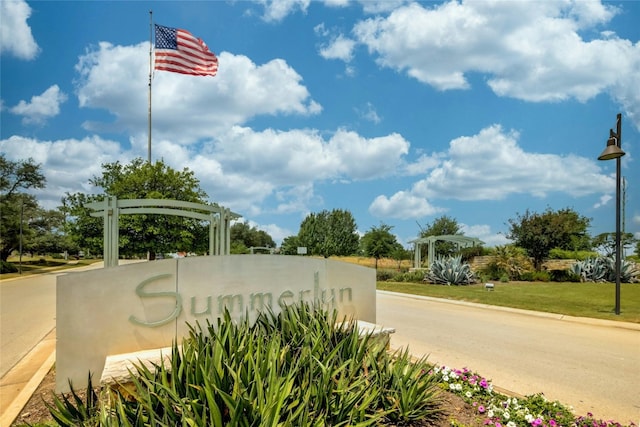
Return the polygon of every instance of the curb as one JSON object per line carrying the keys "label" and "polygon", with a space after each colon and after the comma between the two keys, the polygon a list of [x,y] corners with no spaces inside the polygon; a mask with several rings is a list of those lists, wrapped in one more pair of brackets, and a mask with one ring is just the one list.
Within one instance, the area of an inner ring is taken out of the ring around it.
{"label": "curb", "polygon": [[[56,361],[56,353],[55,348],[44,361],[9,404],[3,411],[0,417],[0,426],[9,426],[13,423],[36,390],[44,378],[52,368]],[[3,379],[7,378],[15,370],[22,368],[21,364],[28,365],[29,363],[28,359],[43,351],[37,344],[24,358],[5,375]]]}

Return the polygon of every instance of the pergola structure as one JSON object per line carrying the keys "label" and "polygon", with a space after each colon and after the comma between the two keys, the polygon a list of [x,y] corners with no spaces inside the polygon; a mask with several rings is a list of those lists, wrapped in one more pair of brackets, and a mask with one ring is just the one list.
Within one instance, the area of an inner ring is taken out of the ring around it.
{"label": "pergola structure", "polygon": [[93,210],[91,216],[104,218],[104,267],[113,267],[118,265],[119,255],[118,243],[119,239],[119,216],[127,214],[149,214],[170,215],[186,217],[209,221],[209,255],[228,255],[230,251],[230,222],[242,216],[216,204],[210,205],[167,199],[127,199],[119,200],[114,196],[105,198],[101,201],[88,203],[84,206]]}
{"label": "pergola structure", "polygon": [[458,235],[441,235],[439,236],[432,236],[420,238],[409,241],[409,243],[414,243],[414,268],[419,269],[421,262],[421,247],[424,243],[428,245],[428,267],[434,262],[435,247],[435,241],[446,241],[454,243],[458,250],[462,248],[479,246],[484,244],[484,242],[477,238]]}

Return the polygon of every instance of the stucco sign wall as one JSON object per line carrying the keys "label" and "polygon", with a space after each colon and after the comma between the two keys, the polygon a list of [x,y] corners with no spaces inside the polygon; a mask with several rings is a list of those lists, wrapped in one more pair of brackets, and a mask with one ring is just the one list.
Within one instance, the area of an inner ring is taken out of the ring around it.
{"label": "stucco sign wall", "polygon": [[57,316],[56,383],[58,391],[67,391],[69,378],[76,388],[85,387],[88,373],[92,373],[95,382],[99,380],[107,356],[169,346],[188,334],[188,324],[214,322],[227,309],[235,320],[248,316],[250,321],[254,321],[260,311],[270,308],[278,314],[281,305],[293,304],[301,301],[322,304],[325,308],[337,310],[340,318],[345,317],[375,323],[375,270],[338,261],[292,256],[243,255],[227,255],[176,259],[146,262],[59,276],[57,280]]}

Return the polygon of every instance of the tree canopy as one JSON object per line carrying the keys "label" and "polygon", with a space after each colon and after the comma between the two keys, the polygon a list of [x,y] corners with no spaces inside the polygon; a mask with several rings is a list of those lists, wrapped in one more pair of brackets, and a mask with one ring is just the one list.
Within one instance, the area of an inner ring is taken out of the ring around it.
{"label": "tree canopy", "polygon": [[18,249],[20,245],[20,232],[22,224],[22,239],[29,239],[33,233],[30,225],[39,208],[38,204],[34,196],[22,190],[45,188],[46,180],[40,169],[40,165],[35,163],[31,158],[19,161],[9,161],[4,154],[0,154],[0,260],[6,261],[13,251]]}
{"label": "tree canopy", "polygon": [[259,230],[255,227],[251,227],[247,221],[243,222],[238,222],[232,225],[230,230],[231,246],[231,253],[238,254],[249,253],[251,247],[266,247],[275,248],[275,242],[269,234],[263,230]]}
{"label": "tree canopy", "polygon": [[280,253],[284,255],[297,255],[297,250],[301,245],[299,239],[297,235],[293,236],[289,236],[283,239],[280,248]]}
{"label": "tree canopy", "polygon": [[[462,235],[464,234],[460,229],[458,222],[453,218],[446,215],[444,215],[437,218],[425,228],[421,228],[420,237],[440,236],[447,235]],[[452,242],[440,241],[435,242],[435,255],[446,256],[451,256],[455,254],[457,250],[457,246]]]}
{"label": "tree canopy", "polygon": [[590,225],[590,219],[579,214],[571,208],[566,208],[555,211],[549,208],[544,213],[538,213],[527,211],[523,214],[518,214],[516,218],[509,219],[509,230],[506,237],[514,241],[516,245],[526,250],[528,255],[533,258],[535,268],[539,270],[544,259],[548,256],[551,249],[557,248],[576,251],[591,249],[590,240],[587,230]]}
{"label": "tree canopy", "polygon": [[326,258],[333,255],[338,256],[347,256],[357,253],[359,244],[359,237],[357,233],[356,223],[350,211],[338,209],[330,211],[324,210],[318,213],[311,213],[302,221],[298,235],[299,245],[307,247],[308,254],[313,255],[320,255]]}
{"label": "tree canopy", "polygon": [[378,227],[372,226],[370,230],[365,233],[361,239],[361,244],[364,255],[375,258],[375,268],[377,269],[379,259],[384,257],[401,256],[403,248],[397,241],[396,236],[391,233],[393,227],[382,222]]}
{"label": "tree canopy", "polygon": [[[201,188],[198,180],[192,171],[185,168],[181,171],[174,170],[162,161],[150,163],[138,158],[126,165],[119,162],[103,164],[102,176],[93,176],[89,183],[102,190],[102,194],[68,194],[63,201],[70,213],[69,229],[82,248],[90,246],[93,251],[102,252],[102,219],[89,217],[89,210],[84,207],[86,203],[114,195],[119,199],[170,199],[205,204],[207,195]],[[208,247],[207,224],[195,219],[173,216],[140,214],[120,217],[120,253],[125,256],[141,255],[149,253],[153,260],[155,253],[182,251],[204,253]]]}

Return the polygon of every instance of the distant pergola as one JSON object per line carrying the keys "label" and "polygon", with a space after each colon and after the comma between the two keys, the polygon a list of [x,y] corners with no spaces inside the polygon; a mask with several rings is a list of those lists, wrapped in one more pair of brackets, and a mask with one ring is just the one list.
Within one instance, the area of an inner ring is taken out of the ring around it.
{"label": "distant pergola", "polygon": [[458,235],[441,235],[439,236],[432,236],[420,238],[409,241],[409,243],[414,243],[414,268],[420,268],[421,260],[421,245],[428,244],[428,267],[434,262],[435,247],[435,241],[446,241],[454,243],[458,249],[483,245],[485,243],[477,238]]}

